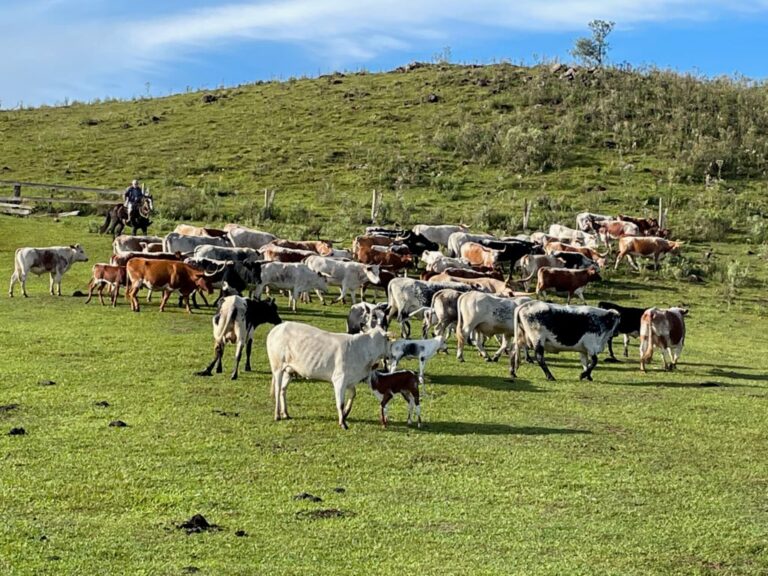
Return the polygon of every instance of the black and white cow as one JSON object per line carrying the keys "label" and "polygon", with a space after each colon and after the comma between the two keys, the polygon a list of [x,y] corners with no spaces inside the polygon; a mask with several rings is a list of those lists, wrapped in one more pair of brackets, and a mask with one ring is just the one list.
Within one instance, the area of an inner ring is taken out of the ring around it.
{"label": "black and white cow", "polygon": [[223,299],[218,313],[213,317],[214,359],[204,370],[196,373],[200,376],[211,376],[215,365],[217,374],[222,372],[222,358],[224,348],[227,342],[236,342],[235,364],[231,377],[232,381],[237,379],[239,365],[244,345],[246,349],[246,358],[245,371],[251,371],[251,355],[254,331],[260,325],[267,323],[276,325],[282,322],[273,298],[263,301],[233,295]]}
{"label": "black and white cow", "polygon": [[516,311],[514,337],[515,345],[514,352],[510,357],[510,374],[515,377],[519,364],[521,348],[529,346],[534,349],[536,359],[549,381],[555,379],[544,361],[544,352],[579,351],[583,368],[580,379],[592,380],[591,373],[597,363],[597,355],[603,350],[613,334],[620,321],[620,314],[614,310],[608,310],[587,306],[566,306],[538,301],[534,301],[519,306]]}
{"label": "black and white cow", "polygon": [[347,319],[347,334],[356,334],[369,331],[379,326],[386,331],[388,328],[388,303],[373,304],[365,302],[361,302],[351,306]]}
{"label": "black and white cow", "polygon": [[88,259],[81,245],[77,244],[69,246],[58,246],[42,248],[20,248],[16,250],[14,261],[14,271],[11,277],[8,296],[13,297],[13,289],[16,282],[20,282],[23,295],[27,298],[26,283],[27,276],[31,272],[39,276],[46,272],[50,274],[50,294],[54,296],[54,287],[57,291],[57,295],[61,296],[61,280],[64,273],[76,262],[84,262]]}
{"label": "black and white cow", "polygon": [[612,346],[613,337],[623,334],[624,352],[624,357],[628,357],[628,346],[630,337],[639,337],[641,321],[642,316],[646,308],[630,307],[625,307],[610,302],[602,301],[598,303],[598,307],[607,310],[615,310],[619,312],[620,316],[620,322],[611,338],[608,342],[609,356],[606,361],[617,362]]}

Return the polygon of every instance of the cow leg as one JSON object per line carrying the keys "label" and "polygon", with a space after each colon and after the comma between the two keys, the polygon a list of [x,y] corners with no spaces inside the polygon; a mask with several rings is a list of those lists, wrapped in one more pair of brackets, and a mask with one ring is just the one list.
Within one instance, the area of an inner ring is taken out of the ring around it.
{"label": "cow leg", "polygon": [[113,291],[111,298],[111,303],[112,307],[116,307],[116,303],[117,299],[119,296],[120,285],[119,283],[115,283]]}
{"label": "cow leg", "polygon": [[196,375],[201,376],[211,376],[213,368],[218,364],[217,372],[220,373],[221,371],[221,361],[223,354],[223,350],[225,345],[224,341],[214,343],[214,357],[211,363],[203,370],[196,373]]}
{"label": "cow leg", "polygon": [[593,355],[589,357],[585,354],[581,354],[582,362],[584,369],[580,376],[580,380],[585,379],[592,381],[591,373],[597,363],[597,355]]}
{"label": "cow leg", "polygon": [[351,411],[354,400],[356,396],[356,388],[357,387],[353,386],[348,389],[349,391],[348,397],[346,401],[344,412],[344,416],[345,420],[349,415]]}
{"label": "cow leg", "polygon": [[344,403],[345,397],[345,388],[342,381],[338,377],[333,380],[336,405],[338,416],[338,422],[341,428],[346,430],[348,427],[345,417]]}
{"label": "cow leg", "polygon": [[502,342],[500,343],[500,347],[491,359],[494,362],[498,362],[499,358],[501,357],[502,353],[510,353],[509,346],[510,340],[505,333],[502,338]]}
{"label": "cow leg", "polygon": [[411,329],[410,322],[407,318],[401,322],[401,334],[404,338],[409,339],[410,339]]}
{"label": "cow leg", "polygon": [[620,251],[616,259],[614,267],[614,271],[618,269],[619,264],[626,254],[625,252]]}
{"label": "cow leg", "polygon": [[248,372],[252,371],[251,363],[251,359],[253,340],[253,330],[246,337],[246,361],[244,369]]}
{"label": "cow leg", "polygon": [[[95,283],[93,278],[92,278],[88,285],[88,296],[84,303],[87,304],[91,301],[94,288],[95,288]],[[103,299],[102,301],[102,306],[103,304]]]}
{"label": "cow leg", "polygon": [[426,395],[426,387],[424,375],[426,359],[424,356],[420,356],[419,361],[419,374],[418,378],[424,392]]}
{"label": "cow leg", "polygon": [[273,376],[275,401],[275,420],[286,419],[290,419],[287,410],[287,387],[291,379],[292,374],[290,368],[286,367],[281,367],[276,375]]}
{"label": "cow leg", "polygon": [[383,394],[380,394],[380,422],[382,426],[386,428],[388,421],[388,413],[387,406],[389,402],[393,397],[391,392],[388,391]]}
{"label": "cow leg", "polygon": [[54,284],[55,286],[54,274],[52,271],[49,275],[49,292],[52,297],[54,294]]}
{"label": "cow leg", "polygon": [[551,372],[548,368],[545,362],[544,357],[544,349],[542,345],[538,345],[535,350],[535,356],[538,363],[542,369],[546,376],[547,380],[554,381],[555,379]]}
{"label": "cow leg", "polygon": [[586,304],[586,301],[584,296],[583,293],[584,288],[582,287],[573,292],[579,297],[582,302]]}
{"label": "cow leg", "polygon": [[127,290],[126,294],[126,298],[130,298],[131,303],[132,311],[139,312],[140,308],[138,299],[137,294],[141,286],[141,280],[137,280],[132,286],[130,290]]}
{"label": "cow leg", "polygon": [[[164,290],[159,309],[160,312],[163,312],[166,304],[172,292],[172,291],[168,290]],[[191,312],[191,310],[189,309],[188,296],[186,301],[187,305],[187,310]]]}
{"label": "cow leg", "polygon": [[98,290],[98,294],[101,305],[104,306],[105,304],[103,296],[103,292],[106,286],[106,284],[105,283],[101,283]]}
{"label": "cow leg", "polygon": [[56,286],[56,291],[58,296],[62,296],[61,290],[61,286],[62,278],[63,274],[61,272],[57,271],[54,280],[54,282]]}
{"label": "cow leg", "polygon": [[618,362],[617,358],[615,356],[612,345],[613,339],[614,338],[610,338],[607,343],[609,353],[609,357],[607,359],[606,357],[606,362]]}
{"label": "cow leg", "polygon": [[634,260],[631,254],[627,254],[627,258],[631,265],[635,271],[640,271],[640,267],[638,263]]}
{"label": "cow leg", "polygon": [[238,333],[236,344],[236,349],[234,365],[233,371],[231,376],[231,380],[236,380],[238,376],[238,371],[244,345],[243,340]]}

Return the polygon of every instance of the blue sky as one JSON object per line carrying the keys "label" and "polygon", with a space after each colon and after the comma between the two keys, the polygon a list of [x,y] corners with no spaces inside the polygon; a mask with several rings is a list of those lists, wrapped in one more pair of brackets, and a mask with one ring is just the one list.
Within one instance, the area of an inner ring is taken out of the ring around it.
{"label": "blue sky", "polygon": [[534,62],[538,59],[570,61],[569,51],[577,37],[590,35],[586,22],[598,18],[617,22],[610,39],[610,61],[638,66],[650,65],[711,76],[740,74],[760,81],[768,76],[768,0],[642,0],[551,0],[270,0],[248,1],[183,0],[0,0],[0,109],[110,97],[160,96],[184,91],[299,76],[314,76],[335,71],[385,71],[415,60],[434,61],[442,55],[457,63]]}

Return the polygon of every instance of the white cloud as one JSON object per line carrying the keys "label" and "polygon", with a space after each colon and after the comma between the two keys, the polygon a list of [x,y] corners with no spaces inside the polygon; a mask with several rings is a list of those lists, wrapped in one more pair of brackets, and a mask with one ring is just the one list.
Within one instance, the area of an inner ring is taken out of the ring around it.
{"label": "white cloud", "polygon": [[0,38],[0,79],[0,105],[10,107],[22,100],[33,103],[62,101],[64,97],[85,99],[109,95],[110,86],[142,86],[148,74],[160,66],[205,53],[209,48],[236,42],[258,41],[299,46],[311,57],[342,67],[364,64],[387,52],[405,52],[444,41],[463,27],[468,29],[479,26],[512,31],[585,31],[585,23],[595,18],[615,20],[622,28],[645,22],[715,18],[738,12],[768,11],[766,0],[740,0],[729,2],[710,0],[617,0],[610,2],[594,0],[345,0],[279,0],[226,4],[198,1],[202,8],[184,8],[185,2],[161,2],[166,14],[126,16],[127,7],[121,7],[121,17],[115,16],[114,3],[103,0],[9,0],[0,7],[0,20],[7,24]]}

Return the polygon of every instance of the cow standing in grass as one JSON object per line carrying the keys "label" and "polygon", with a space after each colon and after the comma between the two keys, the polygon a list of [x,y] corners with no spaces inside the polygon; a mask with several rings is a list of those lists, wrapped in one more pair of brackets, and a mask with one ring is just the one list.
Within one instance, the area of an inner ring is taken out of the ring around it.
{"label": "cow standing in grass", "polygon": [[40,275],[46,272],[50,274],[50,295],[54,295],[54,288],[59,297],[61,294],[61,282],[63,274],[76,262],[84,262],[88,259],[81,245],[77,244],[69,246],[58,246],[42,248],[20,248],[16,250],[14,260],[14,271],[10,281],[9,296],[13,298],[13,289],[16,282],[20,283],[24,297],[28,297],[26,289],[26,279],[30,272]]}

